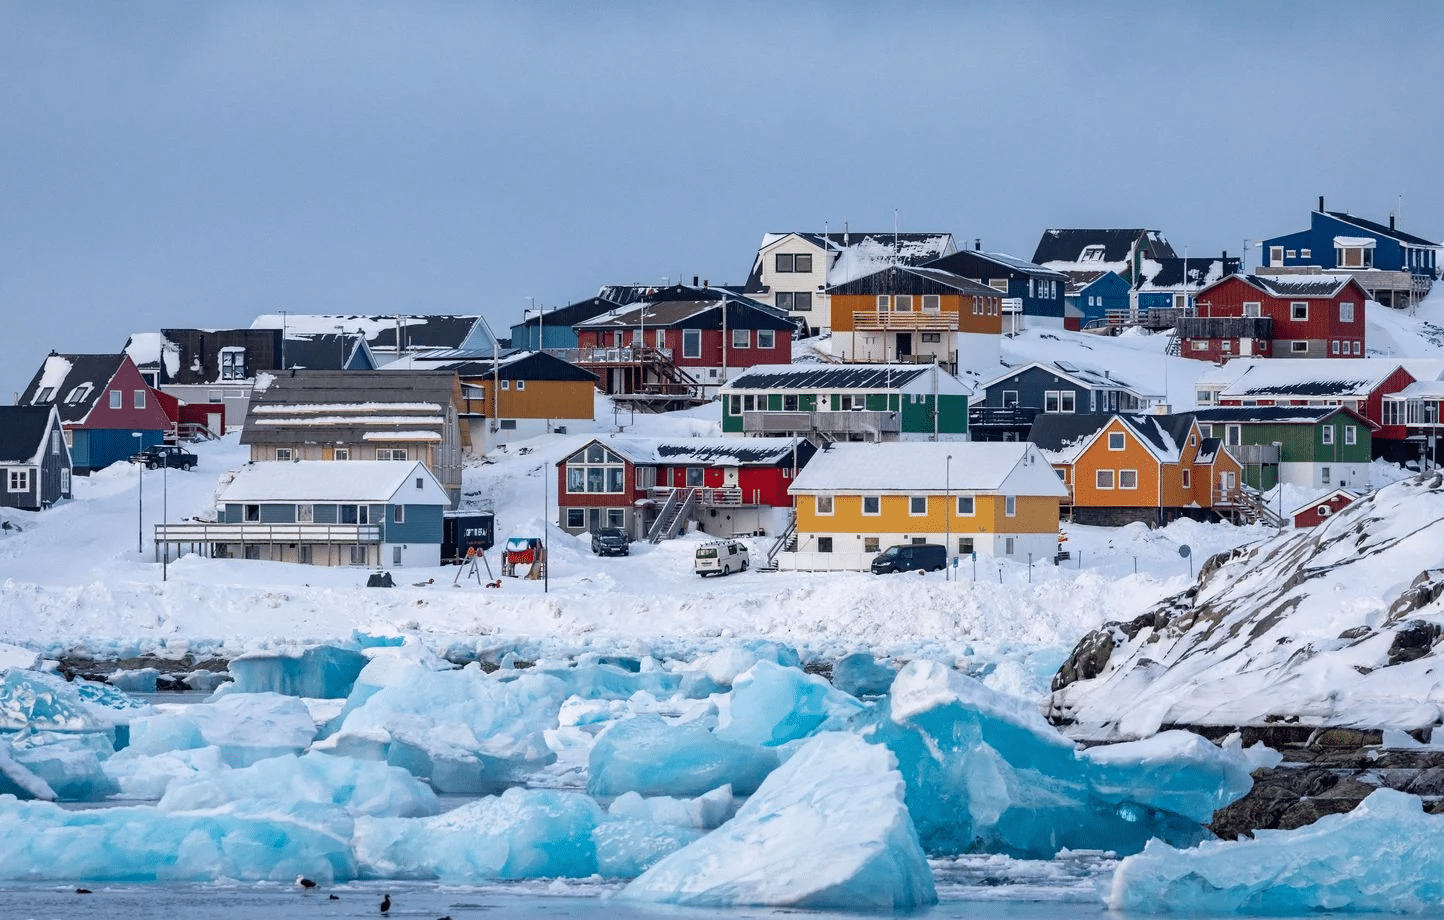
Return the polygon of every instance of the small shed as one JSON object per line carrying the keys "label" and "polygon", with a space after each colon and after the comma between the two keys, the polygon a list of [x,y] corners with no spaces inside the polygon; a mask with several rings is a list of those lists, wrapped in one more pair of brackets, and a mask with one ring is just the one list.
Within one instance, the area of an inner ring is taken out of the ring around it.
{"label": "small shed", "polygon": [[1314,499],[1290,512],[1294,528],[1304,528],[1317,526],[1355,501],[1359,496],[1348,490],[1340,488]]}

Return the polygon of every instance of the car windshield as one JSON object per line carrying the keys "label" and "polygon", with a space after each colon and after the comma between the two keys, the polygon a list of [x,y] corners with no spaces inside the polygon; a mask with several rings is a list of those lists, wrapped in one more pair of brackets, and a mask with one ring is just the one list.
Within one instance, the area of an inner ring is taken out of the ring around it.
{"label": "car windshield", "polygon": [[899,548],[894,546],[895,547],[890,547],[881,554],[882,557],[887,558],[896,557],[899,553]]}
{"label": "car windshield", "polygon": [[716,547],[705,547],[703,548],[699,548],[696,552],[696,558],[701,559],[716,559],[718,554]]}

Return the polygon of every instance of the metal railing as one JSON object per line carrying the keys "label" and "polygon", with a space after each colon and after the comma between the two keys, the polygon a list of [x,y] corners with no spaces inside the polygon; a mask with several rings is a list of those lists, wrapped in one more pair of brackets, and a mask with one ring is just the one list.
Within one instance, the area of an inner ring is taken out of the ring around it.
{"label": "metal railing", "polygon": [[956,330],[958,326],[958,314],[953,312],[883,311],[854,311],[853,316],[854,330]]}
{"label": "metal railing", "polygon": [[674,354],[671,349],[632,345],[589,348],[563,348],[547,349],[548,353],[571,363],[580,365],[597,364],[636,364],[660,361],[671,362]]}
{"label": "metal railing", "polygon": [[236,523],[202,522],[187,522],[155,524],[155,542],[182,543],[319,543],[352,544],[381,542],[381,525],[306,523],[277,524],[252,522]]}
{"label": "metal railing", "polygon": [[795,432],[814,432],[833,435],[896,433],[901,431],[901,421],[897,412],[862,410],[831,410],[827,411],[764,411],[744,412],[742,416],[744,433],[767,434],[781,434]]}

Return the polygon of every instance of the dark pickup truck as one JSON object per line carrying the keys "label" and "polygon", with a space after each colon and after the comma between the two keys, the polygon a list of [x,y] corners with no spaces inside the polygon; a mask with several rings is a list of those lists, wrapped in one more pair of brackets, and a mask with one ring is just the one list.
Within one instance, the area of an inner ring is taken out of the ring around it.
{"label": "dark pickup truck", "polygon": [[129,457],[131,463],[142,463],[149,469],[165,467],[189,470],[197,465],[197,456],[177,446],[161,444],[154,444]]}

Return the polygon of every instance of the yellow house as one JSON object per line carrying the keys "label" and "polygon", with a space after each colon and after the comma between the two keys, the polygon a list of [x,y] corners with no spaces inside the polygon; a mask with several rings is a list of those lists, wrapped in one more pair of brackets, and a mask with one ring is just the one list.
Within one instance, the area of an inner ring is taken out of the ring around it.
{"label": "yellow house", "polygon": [[1041,453],[1028,442],[888,442],[880,443],[840,443],[815,454],[790,487],[797,514],[796,544],[777,556],[782,569],[829,570],[867,570],[874,556],[894,544],[929,543],[946,545],[950,557],[976,552],[1026,561],[1052,559],[1059,549],[1059,508],[1068,491]]}

